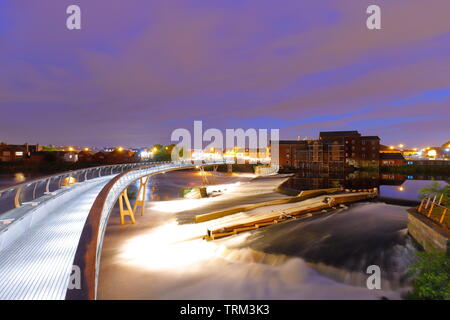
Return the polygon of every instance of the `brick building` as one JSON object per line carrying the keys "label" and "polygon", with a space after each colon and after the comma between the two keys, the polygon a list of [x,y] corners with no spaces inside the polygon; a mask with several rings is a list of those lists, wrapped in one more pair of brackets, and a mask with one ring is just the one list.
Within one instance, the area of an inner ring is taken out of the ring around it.
{"label": "brick building", "polygon": [[363,136],[357,131],[333,131],[331,132],[320,132],[320,140],[325,142],[342,144],[344,145],[345,159],[346,166],[359,167],[379,167],[379,161],[380,139],[378,136]]}
{"label": "brick building", "polygon": [[299,169],[328,170],[336,170],[351,167],[379,167],[379,157],[380,139],[376,136],[363,136],[357,131],[334,131],[332,132],[320,132],[320,136],[318,140],[283,140],[279,141],[279,162],[282,167]]}
{"label": "brick building", "polygon": [[404,157],[401,153],[393,152],[395,153],[385,153],[385,152],[380,154],[380,165],[383,166],[402,166],[406,164],[406,161]]}

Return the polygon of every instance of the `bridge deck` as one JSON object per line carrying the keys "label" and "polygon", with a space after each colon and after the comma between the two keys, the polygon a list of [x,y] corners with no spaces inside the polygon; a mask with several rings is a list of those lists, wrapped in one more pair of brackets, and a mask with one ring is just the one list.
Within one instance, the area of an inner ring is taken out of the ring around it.
{"label": "bridge deck", "polygon": [[86,219],[93,202],[100,191],[113,176],[99,178],[85,183],[92,184],[80,193],[74,195],[71,200],[58,205],[57,210],[53,210],[46,219],[35,226],[8,247],[0,251],[0,299],[64,299],[78,242]]}

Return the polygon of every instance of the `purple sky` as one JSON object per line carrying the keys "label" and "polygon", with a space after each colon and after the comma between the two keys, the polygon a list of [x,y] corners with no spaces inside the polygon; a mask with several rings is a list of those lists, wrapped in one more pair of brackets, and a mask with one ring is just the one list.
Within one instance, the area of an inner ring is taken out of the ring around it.
{"label": "purple sky", "polygon": [[[283,139],[300,136],[317,137],[320,130],[358,130],[365,135],[379,135],[385,144],[405,144],[410,147],[441,144],[450,139],[450,0],[322,0],[318,1],[276,0],[119,0],[1,0],[0,8],[0,141],[66,145],[110,146],[123,145],[136,147],[169,142],[172,130],[181,127],[191,129],[194,120],[203,120],[205,128],[279,128]],[[70,31],[65,28],[66,6],[78,4],[82,11],[82,30]],[[370,31],[366,28],[366,9],[369,4],[379,4],[382,10],[382,30]]]}

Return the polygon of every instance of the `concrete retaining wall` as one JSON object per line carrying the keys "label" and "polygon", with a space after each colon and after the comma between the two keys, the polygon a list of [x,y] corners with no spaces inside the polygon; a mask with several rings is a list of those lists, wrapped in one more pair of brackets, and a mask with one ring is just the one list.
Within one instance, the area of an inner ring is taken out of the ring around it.
{"label": "concrete retaining wall", "polygon": [[418,214],[415,210],[408,210],[408,231],[411,236],[427,251],[431,251],[446,252],[450,255],[450,233],[441,228],[428,219],[422,215]]}

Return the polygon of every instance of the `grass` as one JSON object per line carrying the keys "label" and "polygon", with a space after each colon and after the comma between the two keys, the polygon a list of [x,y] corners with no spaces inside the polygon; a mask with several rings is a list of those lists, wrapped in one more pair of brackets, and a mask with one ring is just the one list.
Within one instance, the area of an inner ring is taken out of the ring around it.
{"label": "grass", "polygon": [[417,263],[410,266],[408,274],[413,277],[413,290],[406,295],[406,299],[417,300],[450,300],[450,258],[448,254],[435,252],[418,252],[417,254],[419,259]]}

